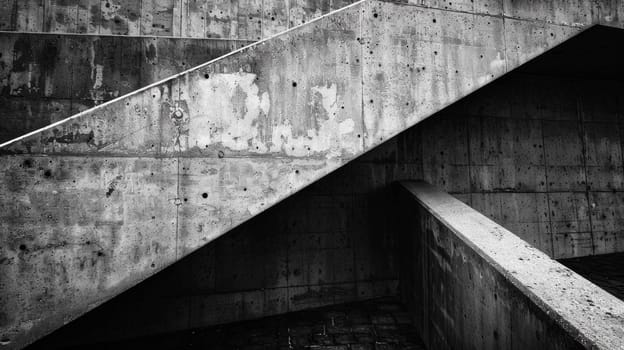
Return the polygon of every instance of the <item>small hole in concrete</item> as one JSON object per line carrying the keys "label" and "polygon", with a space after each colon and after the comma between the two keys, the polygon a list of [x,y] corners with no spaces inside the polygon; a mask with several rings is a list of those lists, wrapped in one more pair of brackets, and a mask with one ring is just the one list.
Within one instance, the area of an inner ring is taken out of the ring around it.
{"label": "small hole in concrete", "polygon": [[373,15],[374,18],[377,18],[378,16],[377,12],[376,14],[375,12]]}
{"label": "small hole in concrete", "polygon": [[293,80],[292,85],[293,87],[297,87],[297,82],[294,82]]}
{"label": "small hole in concrete", "polygon": [[209,77],[210,77],[208,73],[207,73],[205,74],[204,75],[205,79],[209,79]]}
{"label": "small hole in concrete", "polygon": [[243,191],[247,191],[247,188],[244,188]]}
{"label": "small hole in concrete", "polygon": [[208,194],[207,193],[203,193],[202,196],[204,199],[208,197]]}
{"label": "small hole in concrete", "polygon": [[225,157],[224,156],[224,152],[223,151],[219,151],[218,153],[218,157],[221,158]]}
{"label": "small hole in concrete", "polygon": [[50,170],[46,170],[44,173],[44,176],[47,177],[51,177],[52,174]]}
{"label": "small hole in concrete", "polygon": [[25,251],[27,249],[26,245],[22,244],[19,246],[19,248],[21,251]]}
{"label": "small hole in concrete", "polygon": [[299,174],[299,170],[295,170],[295,173],[298,174]]}
{"label": "small hole in concrete", "polygon": [[434,17],[433,22],[434,23],[438,22],[437,21]]}

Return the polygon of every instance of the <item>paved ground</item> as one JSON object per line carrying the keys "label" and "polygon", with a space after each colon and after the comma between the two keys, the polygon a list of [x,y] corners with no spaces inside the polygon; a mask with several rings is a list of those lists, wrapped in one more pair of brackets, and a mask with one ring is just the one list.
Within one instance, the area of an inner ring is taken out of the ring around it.
{"label": "paved ground", "polygon": [[560,262],[581,275],[622,300],[624,300],[624,253],[611,254],[560,260]]}
{"label": "paved ground", "polygon": [[328,307],[257,320],[216,327],[138,339],[112,344],[101,344],[97,346],[89,346],[90,349],[122,349],[126,348],[173,349],[201,348],[206,349],[307,349],[330,350],[358,350],[403,349],[424,350],[422,343],[416,333],[406,312],[401,304],[392,299],[379,299],[371,301]]}

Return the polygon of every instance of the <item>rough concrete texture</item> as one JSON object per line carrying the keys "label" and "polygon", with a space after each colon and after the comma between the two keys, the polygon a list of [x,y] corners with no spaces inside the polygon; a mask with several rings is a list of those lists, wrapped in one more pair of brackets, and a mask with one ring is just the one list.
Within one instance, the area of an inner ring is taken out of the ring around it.
{"label": "rough concrete texture", "polygon": [[151,35],[200,38],[219,38],[249,40],[258,40],[275,34],[309,21],[332,10],[336,10],[355,2],[351,0],[324,0],[320,1],[300,0],[250,0],[230,1],[208,0],[41,0],[0,0],[0,30],[7,31],[131,35]]}
{"label": "rough concrete texture", "polygon": [[[609,80],[522,74],[514,72],[432,118],[420,123],[411,134],[422,151],[422,178],[447,191],[549,255],[555,258],[575,257],[624,251],[623,224],[621,218],[623,187],[621,119],[624,105],[619,98],[624,91],[624,85],[615,80]],[[397,146],[390,143],[381,147],[392,153]]]}
{"label": "rough concrete texture", "polygon": [[332,304],[397,295],[398,273],[396,231],[393,227],[394,198],[390,185],[395,181],[422,177],[421,155],[412,138],[402,137],[392,144],[399,145],[400,152],[390,153],[386,147],[378,147],[260,214],[167,268],[36,343],[35,348],[62,349],[70,345],[83,346],[92,342],[109,341],[209,326],[268,316]]}
{"label": "rough concrete texture", "polygon": [[[584,26],[502,18],[488,7],[473,6],[473,13],[411,5],[364,1],[301,27],[79,115],[3,147],[2,201],[4,210],[2,284],[3,338],[8,347],[19,347],[43,335],[162,268],[415,123],[578,32]],[[606,12],[592,11],[589,23],[617,20],[620,3]]]}
{"label": "rough concrete texture", "polygon": [[402,216],[406,221],[406,230],[403,235],[402,293],[416,315],[416,324],[428,349],[460,349],[467,348],[492,349],[624,349],[624,302],[618,299],[552,259],[521,239],[455,198],[425,183],[419,182],[403,182],[401,186],[405,198]]}
{"label": "rough concrete texture", "polygon": [[[590,187],[580,186],[585,177],[574,179],[574,186],[568,189],[569,176],[555,175],[544,179],[552,166],[535,149],[548,153],[552,149],[598,148],[594,139],[610,145],[608,154],[613,164],[620,162],[617,147],[621,142],[613,124],[621,113],[615,108],[623,87],[614,80],[617,73],[613,66],[602,66],[605,74],[598,75],[592,63],[577,53],[590,52],[604,63],[604,40],[616,46],[621,31],[594,28],[438,113],[409,129],[285,200],[142,283],[37,343],[38,348],[64,348],[68,345],[127,338],[238,321],[335,303],[395,294],[398,271],[396,232],[392,225],[396,201],[390,190],[390,183],[406,179],[424,179],[447,191],[549,255],[554,243],[557,256],[564,253],[587,254],[592,252],[586,238],[581,241],[571,234],[577,227],[574,207],[565,206],[551,214],[546,207],[558,208],[559,198],[570,196],[589,198],[595,195],[619,198],[622,190],[617,181],[622,167],[604,167],[600,177],[610,181],[590,180]],[[621,249],[621,221],[612,215],[598,221],[607,207],[601,202],[595,202],[592,221],[607,231],[596,230],[583,236],[596,238],[596,254]],[[572,145],[560,146],[542,142],[542,123],[553,131],[574,123],[579,130],[564,139]],[[550,57],[556,60],[560,76],[540,74],[542,67],[549,67]],[[581,129],[605,131],[592,138],[581,137]],[[617,271],[620,265],[612,264],[611,269]],[[613,56],[615,65],[622,62]]]}
{"label": "rough concrete texture", "polygon": [[596,256],[565,259],[559,260],[560,263],[568,267],[621,300],[624,300],[624,272],[621,267],[624,265],[624,253],[615,253],[613,254],[607,254]]}
{"label": "rough concrete texture", "polygon": [[103,102],[116,98],[252,43],[251,41],[148,37],[1,33],[0,42],[0,142],[5,142],[73,115]]}

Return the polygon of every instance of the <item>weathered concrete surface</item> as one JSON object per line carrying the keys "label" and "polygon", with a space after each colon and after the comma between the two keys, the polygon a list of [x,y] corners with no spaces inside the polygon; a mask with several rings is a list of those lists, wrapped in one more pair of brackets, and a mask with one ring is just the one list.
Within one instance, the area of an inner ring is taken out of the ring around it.
{"label": "weathered concrete surface", "polygon": [[421,182],[403,182],[401,188],[404,198],[402,216],[406,221],[406,232],[401,233],[404,239],[401,245],[404,250],[401,283],[402,294],[415,314],[416,323],[428,349],[462,349],[466,348],[491,349],[624,349],[624,302],[618,299],[547,256],[529,244],[453,197]]}
{"label": "weathered concrete surface", "polygon": [[152,35],[203,38],[221,38],[247,40],[259,40],[309,21],[332,10],[336,10],[355,2],[351,0],[326,0],[320,1],[298,0],[250,0],[230,1],[206,0],[0,0],[0,30],[7,31],[129,35]]}
{"label": "weathered concrete surface", "polygon": [[73,115],[103,102],[108,101],[164,79],[252,43],[251,41],[146,37],[83,35],[64,35],[9,33],[0,33],[0,112],[0,142],[5,142]]}
{"label": "weathered concrete surface", "polygon": [[[624,52],[620,49],[624,30],[602,27],[592,28],[475,93],[416,126],[416,130],[408,132],[422,151],[422,173],[414,179],[423,179],[456,197],[552,257],[562,258],[624,251],[624,222],[620,219],[623,208],[624,172],[622,168],[622,116],[624,112],[624,85],[621,81]],[[389,152],[397,152],[395,143],[381,146]]]}
{"label": "weathered concrete surface", "polygon": [[[480,87],[528,59],[576,34],[581,28],[540,22],[503,20],[498,16],[458,12],[417,6],[365,1],[156,85],[88,111],[4,146],[3,174],[12,174],[3,181],[3,205],[10,208],[18,203],[32,216],[13,216],[2,234],[3,276],[2,283],[3,336],[9,347],[20,347],[66,322],[225,232],[413,124]],[[68,272],[57,286],[36,280],[28,270],[42,271],[50,265]],[[98,240],[91,243],[108,249],[73,252],[86,231]],[[79,203],[73,190],[80,191],[82,200],[106,206],[101,210],[85,210],[86,204],[58,208],[57,203]],[[83,159],[89,166],[73,167],[69,175],[62,169],[72,159]],[[33,246],[63,251],[52,255],[26,253]],[[34,219],[49,221],[51,233],[41,237],[42,225],[33,226]],[[85,186],[82,181],[105,170],[111,174]],[[155,233],[141,231],[150,220],[160,223]],[[53,159],[49,166],[38,165],[28,173],[26,165]],[[91,265],[78,263],[83,253],[90,257],[97,256]],[[53,189],[49,177],[62,183]],[[520,43],[511,48],[505,44],[510,40]],[[548,31],[526,30],[537,26]],[[133,169],[132,177],[123,169]],[[152,203],[147,207],[136,203]]]}

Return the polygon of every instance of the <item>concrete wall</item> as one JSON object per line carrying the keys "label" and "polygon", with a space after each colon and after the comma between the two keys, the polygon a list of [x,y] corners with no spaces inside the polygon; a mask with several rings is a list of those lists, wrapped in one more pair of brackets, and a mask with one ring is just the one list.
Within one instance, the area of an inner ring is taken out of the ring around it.
{"label": "concrete wall", "polygon": [[187,329],[250,319],[326,305],[397,294],[398,275],[397,236],[392,224],[395,200],[390,186],[394,181],[414,178],[420,156],[410,144],[404,144],[398,159],[388,159],[383,149],[375,150],[365,159],[358,159],[254,218],[149,279],[37,343],[35,348],[47,349],[75,344],[83,344]]}
{"label": "concrete wall", "polygon": [[[578,32],[581,28],[561,24],[500,18],[500,8],[492,15],[481,7],[473,6],[471,13],[403,4],[367,1],[286,33],[79,115],[4,146],[0,186],[3,227],[0,290],[3,319],[2,330],[11,348],[26,344],[155,273],[405,129]],[[615,19],[601,15],[589,21],[603,21]]]}
{"label": "concrete wall", "polygon": [[236,40],[182,39],[155,37],[147,37],[76,35],[62,35],[1,33],[0,38],[0,115],[0,142],[7,141],[66,118],[101,103],[123,95],[223,55],[250,43]]}
{"label": "concrete wall", "polygon": [[622,98],[624,87],[621,81],[566,77],[512,74],[443,113],[440,117],[433,118],[418,126],[420,132],[416,138],[422,139],[424,178],[451,193],[552,257],[563,258],[624,251],[624,225],[621,219],[624,208],[624,182],[621,127],[624,105]]}
{"label": "concrete wall", "polygon": [[[311,20],[330,11],[349,5],[352,1],[272,1],[252,0],[231,2],[184,0],[125,1],[107,0],[38,0],[32,1],[0,0],[0,122],[0,143],[7,141],[85,110],[97,104],[123,95],[223,55],[258,40],[278,33]],[[89,35],[55,35],[23,34],[28,33],[85,34]],[[211,40],[189,40],[185,38],[206,38]],[[219,38],[225,41],[210,39]]]}
{"label": "concrete wall", "polygon": [[399,220],[403,220],[401,236],[401,293],[414,315],[416,325],[428,349],[618,349],[624,347],[624,326],[620,319],[624,312],[624,302],[596,286],[526,243],[511,233],[453,197],[424,183],[406,183],[398,190],[403,197]]}
{"label": "concrete wall", "polygon": [[307,22],[321,15],[348,5],[355,1],[345,0],[250,0],[228,1],[203,0],[21,0],[0,0],[0,30],[5,31],[129,35],[148,35],[205,38],[218,38],[248,40],[259,40]]}
{"label": "concrete wall", "polygon": [[[544,154],[555,153],[553,159],[568,162],[556,152],[560,150],[599,148],[591,140],[616,145],[609,158],[620,161],[619,121],[622,113],[618,101],[623,86],[619,81],[556,76],[532,75],[521,72],[514,72],[402,133],[202,249],[72,325],[40,343],[44,347],[71,341],[81,342],[170,331],[259,317],[342,301],[348,301],[394,293],[398,270],[397,231],[392,224],[396,199],[390,191],[392,182],[408,179],[424,179],[447,191],[551,256],[553,241],[557,258],[566,252],[582,255],[604,252],[578,249],[579,241],[566,238],[571,235],[560,228],[580,225],[568,222],[586,205],[559,219],[561,209],[551,212],[546,208],[556,208],[560,197],[618,196],[621,192],[608,181],[591,181],[588,187],[568,174],[553,174],[555,166],[545,161]],[[621,231],[618,218],[608,217],[609,233],[617,237]],[[572,135],[554,138],[543,130],[570,130],[569,124],[575,125]],[[603,167],[602,177],[618,178],[622,167]],[[602,246],[614,250],[620,249],[621,240],[615,239]],[[584,136],[583,130],[603,131],[591,137]],[[595,212],[605,211],[603,205],[596,204]],[[609,209],[619,212],[619,207],[610,205]],[[560,65],[571,59],[562,57]],[[175,305],[169,309],[158,305]],[[544,179],[548,170],[550,181]],[[572,183],[572,188],[560,187]]]}

